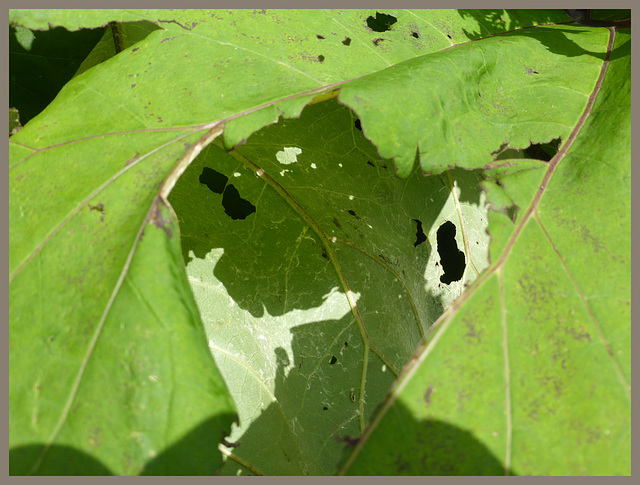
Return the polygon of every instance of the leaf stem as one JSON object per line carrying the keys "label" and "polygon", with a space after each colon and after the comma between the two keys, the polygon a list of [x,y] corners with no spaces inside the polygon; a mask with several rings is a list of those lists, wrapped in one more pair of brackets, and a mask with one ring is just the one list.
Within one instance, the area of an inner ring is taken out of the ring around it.
{"label": "leaf stem", "polygon": [[218,447],[219,450],[222,454],[235,461],[242,466],[248,469],[256,475],[260,476],[264,476],[264,473],[258,469],[253,465],[247,461],[230,451],[225,447],[221,444],[219,444]]}

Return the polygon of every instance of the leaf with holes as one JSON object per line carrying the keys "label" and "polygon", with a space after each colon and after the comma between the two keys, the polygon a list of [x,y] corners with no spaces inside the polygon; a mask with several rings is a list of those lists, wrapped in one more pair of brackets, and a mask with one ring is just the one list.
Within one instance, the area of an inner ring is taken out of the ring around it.
{"label": "leaf with holes", "polygon": [[[625,473],[628,444],[628,314],[628,92],[629,31],[621,30],[609,50],[609,29],[575,24],[563,11],[265,10],[10,11],[10,22],[17,29],[100,27],[113,20],[76,75],[46,108],[10,138],[10,474],[66,474],[335,473],[346,446],[345,472],[373,471],[399,449],[396,441],[376,437],[393,414],[401,420],[396,428],[417,452],[428,450],[421,432],[443,437],[435,466],[422,455],[378,472],[420,472],[457,473],[463,461],[450,459],[450,446],[470,450],[472,474],[508,469],[518,473]],[[368,447],[383,442],[387,452],[362,465]],[[120,41],[141,22],[146,26],[135,44]],[[554,442],[555,412],[568,439]],[[493,263],[468,293],[462,291],[487,267],[487,250]],[[424,336],[431,337],[393,384]],[[625,136],[600,138],[618,124]],[[623,449],[619,469],[609,466],[619,453]],[[448,307],[432,333],[429,325]],[[595,199],[606,208],[587,210]],[[488,217],[492,246],[483,228]],[[487,216],[485,199],[496,209]],[[241,422],[232,429],[236,408]]]}
{"label": "leaf with holes", "polygon": [[238,408],[241,424],[229,438],[243,444],[232,451],[222,473],[297,474],[321,474],[336,468],[346,438],[362,433],[377,404],[439,315],[486,266],[488,245],[484,193],[478,188],[480,173],[461,170],[426,178],[417,168],[407,180],[396,177],[391,162],[381,159],[356,125],[353,113],[333,100],[306,108],[299,120],[285,121],[258,131],[241,146],[227,153],[222,143],[215,142],[194,161],[177,184],[169,199],[180,223],[187,271],[202,315],[210,347]]}
{"label": "leaf with holes", "polygon": [[434,327],[434,331],[396,383],[381,410],[348,457],[341,471],[351,474],[474,474],[630,475],[630,43],[628,33],[603,30],[593,34],[608,38],[596,52],[584,53],[601,59],[597,76],[579,116],[558,153],[548,162],[517,159],[493,163],[487,172],[491,179],[483,183],[496,210],[490,213],[491,265],[469,290],[448,309]]}

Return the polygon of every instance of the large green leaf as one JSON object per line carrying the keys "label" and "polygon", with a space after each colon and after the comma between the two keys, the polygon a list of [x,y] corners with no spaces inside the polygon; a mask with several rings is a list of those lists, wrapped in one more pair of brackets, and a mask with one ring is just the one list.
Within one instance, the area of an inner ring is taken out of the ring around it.
{"label": "large green leaf", "polygon": [[514,161],[499,164],[491,171],[500,185],[485,184],[490,193],[505,191],[495,201],[507,195],[518,210],[514,221],[501,212],[490,213],[491,267],[443,316],[411,365],[407,367],[380,412],[349,457],[343,470],[351,474],[489,474],[630,475],[630,49],[629,34],[611,32],[606,61],[582,115],[561,150],[548,164]]}
{"label": "large green leaf", "polygon": [[[228,458],[222,473],[334,473],[345,440],[364,431],[377,406],[435,318],[476,275],[469,265],[464,280],[441,289],[437,231],[445,219],[456,223],[456,244],[481,273],[488,242],[482,228],[484,196],[476,188],[482,172],[456,170],[425,178],[412,164],[419,147],[422,171],[437,173],[450,166],[491,170],[504,189],[486,185],[490,202],[510,215],[533,200],[521,187],[536,189],[548,165],[537,161],[506,162],[506,172],[492,163],[498,151],[566,137],[577,128],[601,73],[608,38],[606,30],[581,26],[538,26],[568,20],[561,11],[410,11],[406,10],[290,11],[161,11],[90,11],[11,11],[12,25],[34,29],[60,25],[73,29],[123,22],[150,21],[162,27],[112,58],[100,43],[82,72],[67,84],[49,106],[10,139],[10,427],[11,473],[211,474],[222,464],[216,445],[230,429],[235,403],[241,422],[229,439],[242,441],[238,448],[219,447]],[[598,259],[606,267],[608,255],[567,239],[563,260],[571,281],[594,277],[581,258]],[[492,261],[497,261],[513,232],[524,242],[523,208],[514,222],[491,212]],[[600,334],[628,356],[628,309]],[[598,286],[598,294],[629,301],[624,264],[616,287]],[[486,446],[485,436],[471,425],[459,433],[470,446]],[[555,223],[577,217],[584,211],[570,199],[566,213],[553,215]],[[205,167],[218,172],[224,187],[200,183]],[[503,359],[503,345],[481,355],[485,365]],[[584,169],[577,167],[566,183],[578,193]],[[547,380],[522,381],[532,394],[544,392]],[[249,209],[256,209],[235,220],[225,212],[230,207]],[[453,306],[447,316],[483,292],[476,289]],[[302,110],[306,104],[336,97],[358,114],[331,101]],[[611,91],[627,89],[624,74],[611,80]],[[524,333],[541,345],[551,342],[548,333]],[[530,460],[542,443],[533,432],[535,447],[518,453]],[[448,369],[441,377],[462,385],[464,379]],[[601,415],[609,407],[603,398],[590,403]],[[539,268],[523,260],[519,270],[537,275]],[[504,395],[503,378],[485,392]],[[462,340],[437,347],[450,356]],[[612,313],[594,304],[593,321]],[[468,393],[483,396],[484,386],[473,381]],[[419,220],[428,240],[416,246]],[[498,266],[474,288],[486,289]],[[625,45],[615,50],[612,59],[624,62]],[[297,118],[283,122],[250,135],[281,117]],[[617,264],[628,256],[629,244],[623,242]],[[509,311],[524,311],[522,301],[509,302]],[[531,473],[551,473],[555,468],[547,463]],[[588,443],[589,456],[608,452]],[[580,408],[575,415],[586,420],[592,408]],[[575,244],[584,252],[569,265]],[[166,200],[177,180],[171,199],[181,226]],[[622,139],[619,160],[629,159]],[[451,417],[445,428],[464,424]],[[597,148],[602,144],[600,135],[590,138]],[[573,473],[573,461],[559,463]],[[592,219],[580,219],[587,232]],[[570,159],[563,145],[560,161]],[[629,228],[625,210],[620,226]],[[539,255],[545,265],[554,255]],[[628,362],[619,366],[628,377]]]}
{"label": "large green leaf", "polygon": [[[396,178],[390,162],[380,159],[355,124],[351,111],[332,100],[306,109],[299,120],[286,121],[260,131],[229,155],[221,146],[211,147],[188,168],[169,198],[180,220],[187,269],[209,338],[209,346],[237,404],[242,425],[230,437],[243,443],[231,456],[250,471],[269,474],[321,474],[334,469],[342,451],[342,439],[360,434],[374,409],[438,316],[486,266],[488,245],[484,196],[477,186],[481,179],[477,172],[457,171],[438,177],[424,177],[418,169],[407,179]],[[465,252],[466,272],[453,282],[441,283],[439,228],[448,221],[457,227],[455,245]],[[247,201],[244,211],[230,205],[231,193]],[[238,464],[230,461],[223,473],[236,473]]]}

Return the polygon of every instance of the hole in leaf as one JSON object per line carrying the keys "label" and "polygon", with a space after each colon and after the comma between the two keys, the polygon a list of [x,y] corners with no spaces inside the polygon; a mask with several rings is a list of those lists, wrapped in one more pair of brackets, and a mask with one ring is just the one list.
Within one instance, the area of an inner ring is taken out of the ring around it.
{"label": "hole in leaf", "polygon": [[527,148],[524,151],[525,156],[528,158],[536,159],[544,161],[550,161],[558,152],[561,140],[560,138],[557,138],[546,144],[532,144]]}
{"label": "hole in leaf", "polygon": [[351,210],[348,210],[348,213],[353,216],[357,216],[356,215],[355,211]]}
{"label": "hole in leaf", "polygon": [[334,356],[332,356],[329,362],[330,365],[334,365],[337,361],[337,358]]}
{"label": "hole in leaf", "polygon": [[238,190],[232,185],[228,185],[224,191],[223,195],[222,204],[225,210],[225,213],[235,220],[240,219],[244,219],[252,213],[256,212],[256,207],[248,201],[240,197]]}
{"label": "hole in leaf", "polygon": [[465,257],[463,252],[458,249],[455,239],[456,229],[455,225],[448,220],[438,228],[437,235],[437,244],[441,262],[444,273],[439,280],[443,283],[449,284],[454,281],[460,280],[464,272],[465,266]]}
{"label": "hole in leaf", "polygon": [[450,39],[452,39],[452,36],[448,34],[447,33],[447,37]]}
{"label": "hole in leaf", "polygon": [[520,159],[518,158],[532,159],[544,161],[549,161],[557,154],[561,142],[561,138],[556,138],[547,143],[542,144],[538,143],[533,143],[524,149],[516,149],[510,148],[505,142],[494,154],[498,153],[494,160]]}
{"label": "hole in leaf", "polygon": [[325,37],[321,35],[318,34],[316,35],[317,39],[321,39],[321,40],[325,39]]}
{"label": "hole in leaf", "polygon": [[367,164],[371,166],[371,167],[375,167],[375,166],[371,161],[367,161]]}
{"label": "hole in leaf", "polygon": [[221,195],[228,181],[228,177],[221,173],[208,167],[204,167],[201,174],[199,178],[200,183],[206,185],[213,192]]}
{"label": "hole in leaf", "polygon": [[415,38],[416,38],[416,39],[420,37],[418,33],[418,32],[413,31],[411,35]]}
{"label": "hole in leaf", "polygon": [[423,230],[421,221],[417,219],[412,219],[413,221],[417,223],[416,238],[416,242],[414,243],[414,247],[416,247],[426,241],[426,236]]}
{"label": "hole in leaf", "polygon": [[357,119],[354,124],[357,129],[361,131],[362,131],[362,127],[360,119]]}
{"label": "hole in leaf", "polygon": [[352,40],[348,37],[345,37],[345,38],[342,42],[343,45],[348,46],[350,45],[351,41]]}
{"label": "hole in leaf", "polygon": [[386,39],[381,38],[377,38],[373,40],[373,42],[374,46],[378,46],[380,42],[384,41]]}
{"label": "hole in leaf", "polygon": [[372,15],[367,18],[367,26],[372,30],[376,32],[384,32],[390,30],[392,25],[397,22],[397,18],[393,16],[382,13],[376,12],[375,19]]}
{"label": "hole in leaf", "polygon": [[319,55],[318,57],[318,61],[322,63],[325,59],[325,56],[323,55]]}
{"label": "hole in leaf", "polygon": [[325,410],[328,410],[328,408],[329,407],[325,406],[324,405],[323,410],[327,411]]}
{"label": "hole in leaf", "polygon": [[347,341],[344,342],[345,347],[349,347],[347,346],[349,345]]}

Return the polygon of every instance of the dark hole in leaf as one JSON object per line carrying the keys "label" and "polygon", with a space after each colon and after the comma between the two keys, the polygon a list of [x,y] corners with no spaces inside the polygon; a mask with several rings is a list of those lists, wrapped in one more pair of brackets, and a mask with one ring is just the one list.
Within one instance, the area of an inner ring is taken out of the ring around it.
{"label": "dark hole in leaf", "polygon": [[347,341],[344,342],[345,347],[349,347],[347,346],[349,345]]}
{"label": "dark hole in leaf", "polygon": [[212,192],[220,194],[223,192],[228,180],[228,177],[221,173],[208,167],[204,167],[202,172],[199,178],[200,183],[206,185]]}
{"label": "dark hole in leaf", "polygon": [[375,166],[371,161],[367,161],[367,164],[373,167],[375,167]]}
{"label": "dark hole in leaf", "polygon": [[351,41],[352,40],[348,37],[345,37],[345,38],[342,42],[343,45],[348,46],[350,45]]}
{"label": "dark hole in leaf", "polygon": [[329,261],[329,258],[327,254],[325,249],[323,247],[322,249],[322,257],[328,261]]}
{"label": "dark hole in leaf", "polygon": [[411,35],[415,38],[419,38],[420,37],[418,33],[418,32],[413,31]]}
{"label": "dark hole in leaf", "polygon": [[438,228],[437,235],[437,244],[441,262],[444,273],[439,280],[443,283],[449,284],[454,281],[460,280],[464,272],[465,266],[465,257],[463,252],[458,249],[455,239],[456,229],[455,225],[448,220]]}
{"label": "dark hole in leaf", "polygon": [[328,408],[329,407],[325,406],[324,405],[323,410],[328,410]]}
{"label": "dark hole in leaf", "polygon": [[546,144],[532,144],[524,150],[524,155],[529,158],[545,161],[550,161],[558,152],[561,140],[560,138],[557,138]]}
{"label": "dark hole in leaf", "polygon": [[360,119],[357,119],[354,124],[356,128],[360,130],[361,131],[362,131],[362,127]]}
{"label": "dark hole in leaf", "polygon": [[450,39],[452,39],[452,36],[448,34],[447,33],[447,37]]}
{"label": "dark hole in leaf", "polygon": [[397,18],[393,16],[382,13],[376,12],[375,19],[372,15],[367,18],[367,24],[370,29],[377,32],[384,32],[390,30],[392,25],[397,22]]}
{"label": "dark hole in leaf", "polygon": [[256,208],[253,204],[246,200],[241,198],[237,189],[232,185],[228,185],[224,191],[223,196],[222,203],[225,210],[225,213],[235,220],[240,219],[244,219],[252,213],[256,212]]}
{"label": "dark hole in leaf", "polygon": [[323,55],[319,55],[318,57],[318,61],[322,63],[325,59],[325,56]]}
{"label": "dark hole in leaf", "polygon": [[380,42],[384,41],[386,39],[381,38],[377,38],[373,40],[373,42],[374,46],[378,46]]}
{"label": "dark hole in leaf", "polygon": [[337,361],[337,358],[334,356],[333,355],[329,362],[330,365],[334,365]]}
{"label": "dark hole in leaf", "polygon": [[323,40],[321,39],[325,39],[325,37],[321,35],[317,34],[316,36],[317,38]]}
{"label": "dark hole in leaf", "polygon": [[421,221],[417,219],[412,219],[413,221],[417,223],[416,238],[416,242],[414,243],[414,247],[416,247],[426,241],[426,236],[423,230]]}
{"label": "dark hole in leaf", "polygon": [[503,160],[517,158],[522,158],[539,160],[544,161],[549,161],[557,154],[561,142],[561,138],[556,138],[547,143],[542,144],[538,143],[532,143],[527,148],[518,150],[510,148],[505,142],[494,154],[498,153],[495,160]]}
{"label": "dark hole in leaf", "polygon": [[350,210],[348,210],[348,213],[353,216],[356,217],[358,217],[355,212],[356,211]]}

